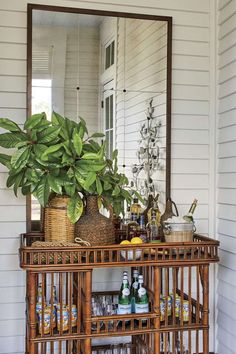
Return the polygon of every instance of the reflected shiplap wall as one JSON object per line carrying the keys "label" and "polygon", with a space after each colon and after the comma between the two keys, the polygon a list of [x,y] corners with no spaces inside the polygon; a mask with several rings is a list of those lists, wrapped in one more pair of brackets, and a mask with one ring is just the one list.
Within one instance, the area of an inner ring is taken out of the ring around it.
{"label": "reflected shiplap wall", "polygon": [[[154,0],[145,1],[119,0],[119,6],[117,0],[92,1],[60,0],[42,1],[37,0],[33,2],[64,6],[81,7],[105,10],[124,11],[161,15],[173,16],[173,65],[172,136],[172,197],[180,205],[180,213],[185,212],[194,197],[198,197],[199,205],[196,214],[198,231],[204,233],[209,232],[209,201],[213,186],[211,182],[210,159],[209,105],[210,51],[210,0],[162,0],[158,1]],[[6,172],[0,165],[0,295],[0,353],[24,353],[24,273],[18,267],[18,257],[19,233],[24,231],[25,209],[25,200],[21,198],[15,199],[12,193],[5,188]],[[26,18],[27,0],[0,1],[0,115],[15,119],[20,123],[24,123],[26,111]],[[211,335],[211,348],[213,339]],[[134,142],[135,148],[138,143]]]}
{"label": "reflected shiplap wall", "polygon": [[218,91],[219,105],[218,110],[219,114],[218,125],[218,179],[217,183],[218,191],[217,200],[218,204],[217,221],[218,225],[217,229],[218,233],[218,237],[221,243],[220,250],[220,254],[221,260],[218,275],[218,294],[217,305],[218,313],[217,317],[218,329],[217,333],[219,354],[236,354],[236,340],[235,336],[236,320],[236,302],[235,298],[236,292],[236,167],[235,149],[236,145],[236,79],[235,75],[236,69],[236,2],[227,0],[219,0],[218,19],[219,38],[218,57]]}

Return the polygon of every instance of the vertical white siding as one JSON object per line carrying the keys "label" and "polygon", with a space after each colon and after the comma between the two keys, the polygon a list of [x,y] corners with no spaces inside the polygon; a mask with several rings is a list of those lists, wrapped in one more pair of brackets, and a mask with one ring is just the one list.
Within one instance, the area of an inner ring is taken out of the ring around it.
{"label": "vertical white siding", "polygon": [[[68,6],[152,14],[173,16],[173,65],[172,136],[172,197],[180,206],[180,213],[185,212],[195,195],[199,200],[199,204],[196,214],[198,232],[209,233],[208,217],[209,213],[209,193],[211,186],[209,178],[209,92],[210,54],[209,45],[210,19],[209,6],[210,0],[152,0],[146,1],[120,0],[118,5],[117,0],[87,0],[83,1],[75,0],[51,0],[50,5]],[[25,218],[24,199],[14,199],[5,188],[5,170],[0,166],[0,219],[1,225],[0,232],[4,255],[0,254],[0,283],[2,295],[0,299],[0,353],[24,353],[24,305],[22,296],[24,283],[24,273],[18,269],[17,242],[19,232],[23,231]],[[0,6],[0,116],[6,116],[17,119],[22,124],[25,118],[26,100],[26,19],[27,0],[1,1]],[[227,164],[233,167],[234,157],[229,155],[222,165],[222,169],[227,171]],[[222,100],[222,105],[228,104],[232,108],[234,96]],[[20,286],[19,297],[20,303],[16,303],[15,294]],[[226,114],[228,124],[233,122],[233,116]],[[233,215],[234,205],[229,205],[227,210]],[[231,62],[228,69],[234,72],[235,63]],[[47,0],[36,0],[33,2],[48,4]],[[6,295],[11,289],[10,306]],[[225,176],[233,183],[230,173]],[[230,73],[226,69],[225,75],[226,79]],[[9,311],[4,311],[7,303]],[[222,314],[222,322],[226,316]],[[233,328],[233,320],[229,327]],[[11,238],[11,242],[6,242]],[[221,269],[226,269],[227,265]]]}
{"label": "vertical white siding", "polygon": [[235,336],[236,320],[236,302],[235,298],[236,292],[236,219],[236,144],[236,57],[236,1],[219,1],[218,25],[219,35],[218,42],[218,94],[219,102],[218,111],[219,115],[218,126],[218,181],[217,185],[218,189],[217,200],[218,211],[217,215],[218,229],[218,237],[221,243],[220,250],[220,256],[221,258],[218,275],[218,295],[217,308],[218,312],[217,321],[218,354],[231,354],[236,353],[236,340]]}

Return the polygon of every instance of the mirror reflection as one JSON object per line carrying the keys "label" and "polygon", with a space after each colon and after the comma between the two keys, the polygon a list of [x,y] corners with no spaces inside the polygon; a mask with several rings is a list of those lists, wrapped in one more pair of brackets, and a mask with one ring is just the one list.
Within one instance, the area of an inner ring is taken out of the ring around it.
{"label": "mirror reflection", "polygon": [[[90,134],[100,131],[104,132],[107,142],[107,157],[109,158],[113,149],[117,148],[119,152],[119,166],[146,199],[150,193],[159,194],[159,202],[161,210],[169,193],[166,189],[169,173],[166,169],[168,162],[166,158],[167,145],[167,118],[168,112],[167,105],[168,51],[168,21],[131,18],[74,13],[61,12],[32,9],[32,59],[31,68],[32,82],[31,93],[32,97],[31,104],[32,113],[45,111],[49,117],[53,110],[77,122],[81,116],[86,121]],[[38,218],[38,213],[32,207],[32,219]]]}

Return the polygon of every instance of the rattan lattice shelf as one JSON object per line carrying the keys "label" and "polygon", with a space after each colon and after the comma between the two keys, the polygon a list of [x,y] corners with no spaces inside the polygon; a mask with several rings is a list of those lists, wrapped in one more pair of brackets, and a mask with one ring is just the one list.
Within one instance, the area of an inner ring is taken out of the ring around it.
{"label": "rattan lattice shelf", "polygon": [[[21,234],[20,263],[22,268],[27,270],[27,354],[90,354],[119,353],[120,349],[130,354],[193,354],[197,353],[209,354],[209,265],[218,261],[218,241],[199,235],[194,235],[194,241],[185,243],[144,244],[133,246],[120,245],[84,247],[79,246],[61,247],[32,247],[33,242],[44,240],[43,234],[37,233]],[[123,315],[115,314],[104,314],[94,315],[92,309],[92,298],[109,296],[113,303],[118,292],[108,292],[92,293],[93,270],[99,268],[125,267],[129,268],[137,267],[143,275],[145,284],[149,295],[149,312],[141,314],[134,313]],[[128,344],[122,344],[118,347],[100,345],[94,347],[92,343],[93,339],[113,337],[125,337],[131,335],[132,341]],[[68,321],[66,329],[63,328],[63,319],[62,306],[56,316],[56,324],[52,314],[56,306],[52,299],[54,288],[57,288],[59,304],[67,303]],[[41,313],[41,323],[37,309],[37,293],[40,284],[42,294]],[[46,326],[42,325],[47,317],[46,304],[51,310],[50,319]],[[72,306],[76,307],[78,316],[74,324],[72,317]],[[188,317],[184,316],[184,302],[188,303]],[[171,307],[169,310],[169,299],[172,295]],[[58,315],[60,319],[58,324]]]}
{"label": "rattan lattice shelf", "polygon": [[113,245],[109,246],[77,247],[53,247],[47,248],[33,247],[29,246],[30,242],[35,239],[35,240],[44,238],[42,234],[30,234],[32,235],[22,234],[22,242],[20,250],[20,266],[24,269],[54,269],[59,268],[68,269],[82,269],[86,268],[131,266],[152,265],[168,266],[173,265],[184,265],[209,263],[218,261],[218,250],[219,242],[210,238],[195,234],[193,242],[177,243],[144,244],[131,246],[132,245]]}

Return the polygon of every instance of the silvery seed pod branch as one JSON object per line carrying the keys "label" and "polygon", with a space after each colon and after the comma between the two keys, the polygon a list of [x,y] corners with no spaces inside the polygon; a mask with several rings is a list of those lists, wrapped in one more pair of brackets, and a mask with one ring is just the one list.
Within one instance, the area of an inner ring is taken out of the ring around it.
{"label": "silvery seed pod branch", "polygon": [[153,181],[152,176],[154,172],[161,168],[160,161],[160,151],[158,143],[160,138],[159,137],[161,125],[161,121],[154,125],[154,117],[153,119],[154,108],[152,105],[153,99],[150,99],[146,113],[147,120],[141,125],[140,134],[141,138],[139,141],[139,148],[137,152],[138,162],[132,166],[132,171],[134,179],[134,184],[136,188],[140,190],[142,196],[143,196],[146,200],[149,194],[155,194],[155,187]]}

